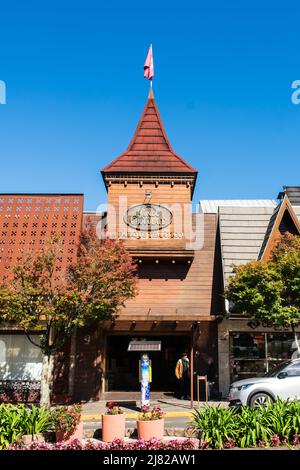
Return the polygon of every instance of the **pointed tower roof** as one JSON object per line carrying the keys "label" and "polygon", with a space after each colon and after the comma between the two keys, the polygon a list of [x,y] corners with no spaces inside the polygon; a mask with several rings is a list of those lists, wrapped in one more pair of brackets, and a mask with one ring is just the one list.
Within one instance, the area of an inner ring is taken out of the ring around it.
{"label": "pointed tower roof", "polygon": [[115,159],[102,170],[102,175],[119,173],[152,174],[169,174],[178,175],[183,174],[196,177],[197,171],[178,155],[173,150],[168,139],[155,101],[152,89],[151,89],[143,112],[133,137],[126,151]]}

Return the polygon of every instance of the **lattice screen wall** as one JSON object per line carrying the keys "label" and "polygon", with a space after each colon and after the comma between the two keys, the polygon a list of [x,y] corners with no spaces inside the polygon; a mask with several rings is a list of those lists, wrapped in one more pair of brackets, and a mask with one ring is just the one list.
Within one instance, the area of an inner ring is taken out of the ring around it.
{"label": "lattice screen wall", "polygon": [[24,254],[30,250],[35,250],[40,249],[48,240],[57,235],[63,243],[64,249],[62,254],[57,263],[55,276],[58,280],[65,266],[76,260],[76,249],[81,229],[83,205],[83,195],[79,194],[63,195],[0,195],[0,279],[5,280],[11,273],[14,266],[21,261]]}

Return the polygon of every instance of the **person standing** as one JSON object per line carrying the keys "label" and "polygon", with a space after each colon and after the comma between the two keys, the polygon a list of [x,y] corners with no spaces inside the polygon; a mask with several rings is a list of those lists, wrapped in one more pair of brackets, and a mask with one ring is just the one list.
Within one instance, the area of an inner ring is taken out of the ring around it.
{"label": "person standing", "polygon": [[186,353],[183,353],[182,356],[177,362],[175,370],[175,375],[178,381],[179,389],[179,398],[182,399],[188,399],[189,397],[189,388],[190,366],[188,357]]}
{"label": "person standing", "polygon": [[212,391],[214,387],[216,379],[216,372],[214,362],[213,356],[212,358],[211,356],[207,358],[206,365],[206,372],[208,387],[208,399],[210,400],[212,396]]}

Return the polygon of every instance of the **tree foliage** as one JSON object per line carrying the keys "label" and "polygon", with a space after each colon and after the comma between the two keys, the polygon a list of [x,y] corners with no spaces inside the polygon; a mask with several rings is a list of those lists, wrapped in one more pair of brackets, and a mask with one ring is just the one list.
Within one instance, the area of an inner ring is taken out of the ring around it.
{"label": "tree foliage", "polygon": [[275,325],[282,325],[289,326],[293,328],[297,325],[300,319],[300,237],[285,234],[273,251],[270,261],[256,261],[248,263],[244,265],[234,267],[234,275],[230,278],[226,292],[227,299],[234,304],[234,311],[238,313],[249,315],[257,319],[269,322]]}
{"label": "tree foliage", "polygon": [[119,307],[123,305],[126,300],[134,296],[136,291],[135,268],[130,256],[121,241],[109,240],[101,241],[95,236],[91,228],[81,236],[78,251],[77,264],[69,265],[64,273],[57,278],[56,268],[58,257],[62,255],[63,247],[58,239],[53,239],[42,249],[34,253],[29,253],[15,268],[12,278],[0,286],[0,313],[2,321],[13,321],[23,328],[28,335],[30,331],[40,330],[42,334],[41,346],[44,353],[48,354],[61,347],[74,328],[81,327],[95,321],[103,320],[116,315]]}
{"label": "tree foliage", "polygon": [[[61,348],[76,328],[83,327],[94,322],[111,318],[117,315],[119,309],[127,299],[134,297],[136,290],[135,266],[122,241],[114,240],[99,240],[91,226],[81,236],[78,248],[78,255],[76,264],[67,266],[64,272],[57,270],[58,260],[63,254],[64,247],[58,239],[53,239],[39,251],[28,253],[21,262],[15,266],[12,276],[4,283],[0,284],[0,322],[13,322],[23,329],[30,341],[41,349],[44,355],[41,383],[41,404],[49,406],[52,383],[53,359],[53,354]],[[32,333],[40,332],[40,342],[33,341]]]}

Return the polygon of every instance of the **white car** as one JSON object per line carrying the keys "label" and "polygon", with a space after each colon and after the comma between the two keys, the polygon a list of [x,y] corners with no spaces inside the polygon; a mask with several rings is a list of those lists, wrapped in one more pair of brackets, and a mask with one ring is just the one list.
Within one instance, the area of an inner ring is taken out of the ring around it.
{"label": "white car", "polygon": [[270,372],[261,377],[250,378],[233,382],[230,387],[229,396],[230,406],[249,406],[254,408],[260,405],[265,406],[268,400],[272,402],[277,398],[284,400],[300,400],[300,358],[288,361],[281,364]]}

